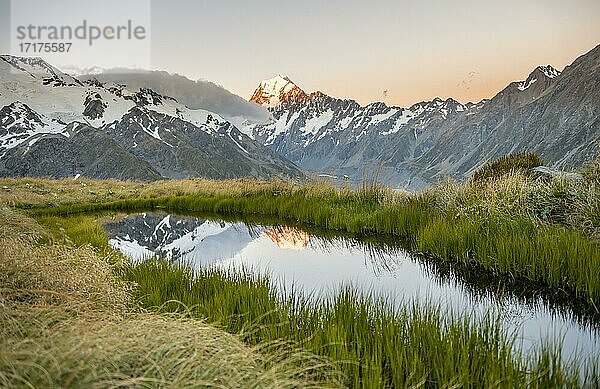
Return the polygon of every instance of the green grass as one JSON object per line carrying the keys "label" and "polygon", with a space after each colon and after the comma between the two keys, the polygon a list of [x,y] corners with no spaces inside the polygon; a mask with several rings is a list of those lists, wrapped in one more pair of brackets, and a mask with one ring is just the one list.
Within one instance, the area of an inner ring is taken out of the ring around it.
{"label": "green grass", "polygon": [[[478,320],[452,315],[433,305],[412,305],[408,303],[395,310],[382,300],[376,301],[348,287],[333,301],[312,302],[298,296],[284,300],[276,294],[269,279],[242,273],[202,270],[196,274],[186,267],[158,260],[121,268],[123,279],[137,283],[133,294],[142,306],[170,312],[183,311],[212,322],[251,345],[274,341],[289,341],[310,352],[329,358],[338,363],[346,378],[345,383],[352,387],[410,386],[439,387],[449,386],[484,387],[578,387],[581,383],[577,367],[561,360],[559,347],[550,343],[543,345],[533,354],[523,356],[514,345],[515,339],[504,334],[497,319],[493,317]],[[577,236],[583,248],[595,247],[589,239],[558,225],[540,227],[528,220],[479,223],[463,217],[451,217],[439,211],[428,212],[430,205],[421,199],[407,207],[403,204],[383,207],[375,201],[333,195],[318,202],[305,194],[303,199],[294,194],[269,193],[260,198],[249,196],[237,198],[199,196],[149,200],[153,207],[164,209],[204,209],[222,214],[272,215],[280,219],[283,214],[293,215],[292,221],[320,220],[328,229],[409,237],[414,249],[432,251],[438,258],[469,264],[473,257],[491,258],[503,246],[505,263],[492,260],[484,265],[502,274],[510,271],[522,253],[529,252],[528,261],[536,262],[540,247],[549,244],[548,252],[560,251],[571,252],[578,258],[585,257],[576,246],[571,247],[573,236]],[[101,251],[107,239],[104,233],[93,227],[97,217],[77,215],[66,219],[42,217],[44,224],[63,233],[78,234],[78,242],[93,241]],[[597,361],[589,361],[588,385],[597,384]],[[113,210],[149,205],[134,201],[118,204]],[[481,235],[506,237],[513,234],[514,240],[481,240]],[[527,277],[538,280],[540,269],[533,267]],[[343,213],[354,208],[354,219],[343,218]],[[311,202],[313,207],[293,207]],[[588,271],[589,283],[593,283],[594,275]],[[325,206],[337,201],[337,208]]]}
{"label": "green grass", "polygon": [[557,290],[563,289],[572,292],[575,297],[591,298],[597,301],[600,296],[600,248],[597,243],[591,241],[580,233],[555,225],[539,227],[527,220],[500,221],[492,219],[475,221],[463,218],[449,220],[441,217],[430,222],[419,230],[417,238],[417,249],[431,254],[440,259],[457,260],[465,263],[474,262],[497,275],[518,276]]}
{"label": "green grass", "polygon": [[519,172],[523,174],[529,174],[532,168],[544,165],[545,163],[538,154],[529,152],[531,153],[519,153],[503,156],[495,160],[485,164],[477,170],[475,172],[471,178],[474,182],[482,182],[488,180],[498,179],[504,175]]}
{"label": "green grass", "polygon": [[205,212],[233,216],[275,217],[286,223],[301,223],[330,230],[365,236],[382,235],[394,237],[404,242],[409,250],[433,255],[440,260],[471,262],[494,274],[523,278],[539,284],[540,288],[550,288],[588,302],[591,307],[600,305],[600,244],[563,223],[541,222],[535,217],[507,215],[495,210],[474,208],[465,212],[463,207],[454,200],[442,210],[436,203],[438,199],[429,193],[403,198],[395,202],[382,200],[382,193],[376,189],[353,191],[329,189],[314,193],[308,188],[264,190],[234,196],[201,194],[142,199],[132,199],[106,203],[87,203],[31,211],[39,215],[51,214],[70,215],[86,212],[108,211],[131,212],[158,209],[171,212]]}
{"label": "green grass", "polygon": [[89,244],[103,252],[109,249],[106,233],[96,220],[95,218],[87,215],[78,215],[67,218],[56,216],[41,216],[36,219],[42,225],[53,231],[56,238],[69,237],[72,243],[78,246]]}
{"label": "green grass", "polygon": [[467,317],[460,318],[431,304],[418,305],[405,303],[395,310],[383,300],[358,293],[349,286],[332,300],[310,300],[294,294],[286,298],[276,295],[273,286],[267,278],[240,272],[204,269],[195,273],[187,267],[163,260],[148,260],[125,270],[124,278],[137,284],[136,295],[143,306],[169,312],[185,311],[215,323],[229,332],[239,335],[249,344],[285,339],[299,345],[306,350],[329,358],[338,363],[350,387],[376,388],[381,387],[499,387],[503,388],[536,387],[578,387],[586,379],[588,384],[598,383],[598,377],[592,362],[585,377],[579,377],[576,365],[561,361],[559,346],[548,344],[540,346],[534,353],[523,355],[515,344],[515,338],[504,334],[497,318],[490,316],[477,320]]}

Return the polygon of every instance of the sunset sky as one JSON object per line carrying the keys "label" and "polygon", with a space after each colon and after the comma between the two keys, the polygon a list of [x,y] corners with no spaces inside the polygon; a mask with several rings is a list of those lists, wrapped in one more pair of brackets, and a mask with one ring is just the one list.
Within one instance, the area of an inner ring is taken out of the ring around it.
{"label": "sunset sky", "polygon": [[446,0],[414,1],[314,0],[292,1],[258,0],[200,1],[196,0],[152,1],[152,68],[179,73],[193,79],[208,79],[248,99],[260,80],[279,74],[287,75],[307,92],[318,90],[337,97],[352,98],[363,104],[380,100],[403,106],[438,96],[443,98],[451,96],[463,102],[490,97],[513,80],[524,79],[537,64],[551,64],[560,69],[600,43],[600,0],[508,0],[498,1]]}

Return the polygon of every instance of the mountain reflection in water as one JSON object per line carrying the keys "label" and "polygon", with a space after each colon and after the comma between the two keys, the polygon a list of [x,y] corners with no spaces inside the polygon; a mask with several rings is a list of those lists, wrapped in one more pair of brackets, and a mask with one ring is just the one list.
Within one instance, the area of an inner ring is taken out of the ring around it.
{"label": "mountain reflection in water", "polygon": [[294,227],[282,226],[273,226],[275,227],[270,227],[262,232],[266,236],[281,249],[304,250],[307,246],[310,240],[310,235],[306,232]]}
{"label": "mountain reflection in water", "polygon": [[328,298],[335,295],[343,286],[349,285],[375,296],[383,296],[391,303],[410,300],[438,305],[456,312],[475,316],[492,312],[498,313],[506,329],[518,333],[524,346],[535,346],[544,338],[563,339],[563,349],[566,356],[574,353],[600,355],[599,324],[564,301],[540,293],[519,281],[515,286],[505,280],[454,266],[447,262],[423,257],[413,257],[398,246],[376,241],[369,243],[355,239],[315,235],[296,227],[253,225],[237,222],[207,220],[202,218],[160,214],[139,214],[128,216],[105,225],[112,247],[137,260],[153,255],[182,260],[196,267],[212,266],[225,269],[246,269],[267,274],[275,280],[274,284],[283,294],[292,289],[304,292],[312,298]]}

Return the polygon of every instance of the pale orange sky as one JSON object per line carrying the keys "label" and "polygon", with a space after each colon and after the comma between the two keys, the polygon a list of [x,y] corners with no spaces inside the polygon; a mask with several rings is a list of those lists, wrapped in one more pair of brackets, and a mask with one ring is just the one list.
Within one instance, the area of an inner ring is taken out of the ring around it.
{"label": "pale orange sky", "polygon": [[[560,69],[600,43],[600,0],[452,0],[304,0],[300,1],[254,0],[153,0],[151,4],[151,68],[182,74],[192,79],[210,80],[245,98],[250,96],[260,81],[278,74],[286,74],[307,92],[319,90],[336,97],[354,99],[363,104],[378,101],[404,106],[436,97],[453,97],[463,102],[491,97],[511,81],[524,79],[536,65],[550,64]],[[0,9],[8,1],[0,0]]]}
{"label": "pale orange sky", "polygon": [[[181,1],[153,2],[153,66],[216,82],[245,98],[249,97],[260,80],[284,73],[308,92],[318,90],[337,97],[357,99],[362,104],[380,100],[403,106],[434,97],[452,97],[464,102],[491,97],[511,81],[523,79],[539,64],[551,64],[560,69],[600,43],[600,0],[534,0],[474,1],[470,0],[388,1],[329,0],[279,1]],[[382,93],[388,89],[387,99]]]}

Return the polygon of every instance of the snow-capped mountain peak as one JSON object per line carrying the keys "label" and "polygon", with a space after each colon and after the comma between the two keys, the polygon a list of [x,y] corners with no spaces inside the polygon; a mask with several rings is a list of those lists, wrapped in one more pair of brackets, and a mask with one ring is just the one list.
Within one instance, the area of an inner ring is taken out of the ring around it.
{"label": "snow-capped mountain peak", "polygon": [[48,63],[39,57],[21,57],[9,55],[0,55],[0,60],[8,64],[13,72],[26,74],[29,77],[42,81],[44,85],[57,86],[80,86],[81,82],[73,77],[61,71]]}
{"label": "snow-capped mountain peak", "polygon": [[545,76],[549,78],[553,78],[558,76],[562,73],[561,72],[550,65],[541,65],[543,66],[538,66],[537,69],[541,71]]}
{"label": "snow-capped mountain peak", "polygon": [[270,79],[261,81],[258,87],[250,99],[253,102],[268,107],[276,107],[288,101],[293,101],[306,100],[308,97],[304,91],[291,81],[289,77],[282,75],[278,75]]}
{"label": "snow-capped mountain peak", "polygon": [[526,80],[517,82],[517,89],[520,91],[524,91],[537,82],[541,79],[549,81],[556,77],[560,76],[561,72],[550,65],[540,65],[534,69],[532,73],[528,76]]}
{"label": "snow-capped mountain peak", "polygon": [[288,76],[284,75],[278,75],[270,79],[261,81],[260,85],[267,91],[275,92],[283,90],[284,91],[288,91],[296,85],[290,80]]}

